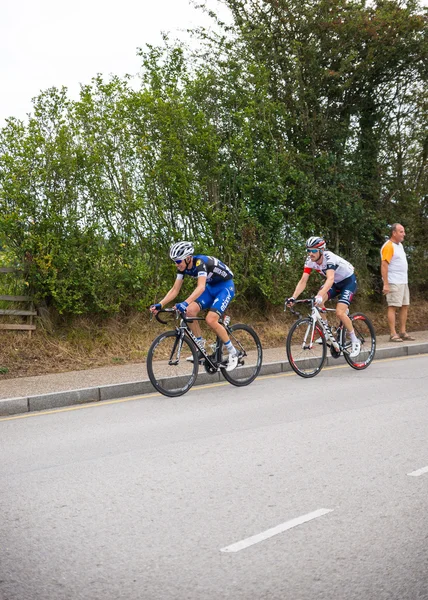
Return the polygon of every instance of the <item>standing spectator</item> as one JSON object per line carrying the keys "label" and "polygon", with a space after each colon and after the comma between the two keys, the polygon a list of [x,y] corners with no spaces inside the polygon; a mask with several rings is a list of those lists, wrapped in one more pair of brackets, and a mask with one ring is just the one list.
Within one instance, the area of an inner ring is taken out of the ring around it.
{"label": "standing spectator", "polygon": [[[390,332],[390,341],[394,342],[411,341],[415,339],[406,332],[406,324],[410,299],[408,284],[408,265],[406,255],[402,243],[405,236],[405,228],[400,224],[396,223],[391,226],[391,238],[381,247],[381,273],[383,281],[383,294],[385,294],[388,306],[387,315]],[[396,330],[396,309],[399,308],[399,335]]]}

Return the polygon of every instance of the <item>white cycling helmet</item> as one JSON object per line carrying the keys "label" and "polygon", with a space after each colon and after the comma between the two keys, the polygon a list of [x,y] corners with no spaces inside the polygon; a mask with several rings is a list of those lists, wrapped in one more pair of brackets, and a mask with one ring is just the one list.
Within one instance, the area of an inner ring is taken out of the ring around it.
{"label": "white cycling helmet", "polygon": [[194,247],[192,242],[186,241],[182,241],[176,243],[171,246],[170,251],[170,258],[175,261],[178,260],[182,260],[194,254]]}
{"label": "white cycling helmet", "polygon": [[314,249],[323,250],[326,248],[326,244],[325,240],[321,237],[316,236],[312,236],[306,240],[306,248],[309,249]]}

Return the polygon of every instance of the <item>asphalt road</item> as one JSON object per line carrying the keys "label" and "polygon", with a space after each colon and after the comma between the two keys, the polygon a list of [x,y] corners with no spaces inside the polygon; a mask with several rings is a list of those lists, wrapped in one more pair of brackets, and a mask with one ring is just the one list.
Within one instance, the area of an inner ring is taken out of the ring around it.
{"label": "asphalt road", "polygon": [[326,370],[310,381],[291,374],[262,377],[245,389],[222,384],[195,389],[179,400],[156,396],[134,400],[75,407],[0,419],[0,600],[207,600],[372,600],[428,600],[428,355],[374,362],[367,371],[357,372],[346,366]]}

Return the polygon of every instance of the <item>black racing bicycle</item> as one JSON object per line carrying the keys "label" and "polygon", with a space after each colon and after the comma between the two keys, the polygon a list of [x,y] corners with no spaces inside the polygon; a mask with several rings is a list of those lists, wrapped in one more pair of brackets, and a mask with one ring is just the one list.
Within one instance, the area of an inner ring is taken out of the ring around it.
{"label": "black racing bicycle", "polygon": [[293,305],[301,303],[310,306],[310,314],[305,318],[297,311],[288,306],[290,312],[297,316],[297,320],[290,329],[287,337],[286,346],[287,356],[292,369],[299,375],[305,378],[313,377],[320,372],[324,364],[328,347],[332,357],[336,359],[343,355],[347,363],[356,370],[363,370],[370,365],[375,355],[376,345],[376,337],[374,328],[368,317],[362,313],[356,313],[349,316],[353,324],[355,333],[360,342],[360,353],[355,357],[350,356],[352,344],[347,330],[341,322],[337,326],[332,328],[324,317],[327,312],[335,312],[335,309],[322,309],[315,304],[315,299],[296,300]]}
{"label": "black racing bicycle", "polygon": [[243,324],[230,324],[230,317],[222,317],[219,321],[225,328],[232,342],[238,353],[238,365],[233,371],[226,371],[228,360],[228,352],[220,338],[216,337],[215,343],[205,347],[198,345],[197,339],[188,325],[195,321],[203,321],[205,317],[188,317],[173,308],[160,310],[155,316],[159,323],[169,324],[159,317],[159,313],[168,313],[174,316],[180,322],[173,330],[162,333],[153,342],[149,350],[147,358],[147,369],[150,380],[155,389],[166,396],[173,397],[182,395],[188,391],[196,381],[200,363],[204,366],[206,373],[213,374],[220,371],[225,379],[234,386],[247,386],[259,375],[262,363],[262,348],[260,340],[255,331],[250,326]]}

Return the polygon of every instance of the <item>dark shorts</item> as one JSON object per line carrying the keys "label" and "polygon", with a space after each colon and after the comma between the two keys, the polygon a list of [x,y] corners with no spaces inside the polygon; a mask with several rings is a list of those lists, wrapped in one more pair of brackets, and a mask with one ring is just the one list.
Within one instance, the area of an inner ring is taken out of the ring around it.
{"label": "dark shorts", "polygon": [[214,285],[207,285],[205,291],[197,298],[196,302],[202,310],[208,309],[216,313],[221,317],[235,294],[235,288],[233,280],[229,280],[227,281],[223,281]]}
{"label": "dark shorts", "polygon": [[357,289],[357,282],[356,278],[353,273],[352,275],[338,283],[335,283],[332,288],[328,291],[328,298],[330,299],[334,298],[339,295],[338,301],[345,304],[349,306],[352,300],[353,296]]}

